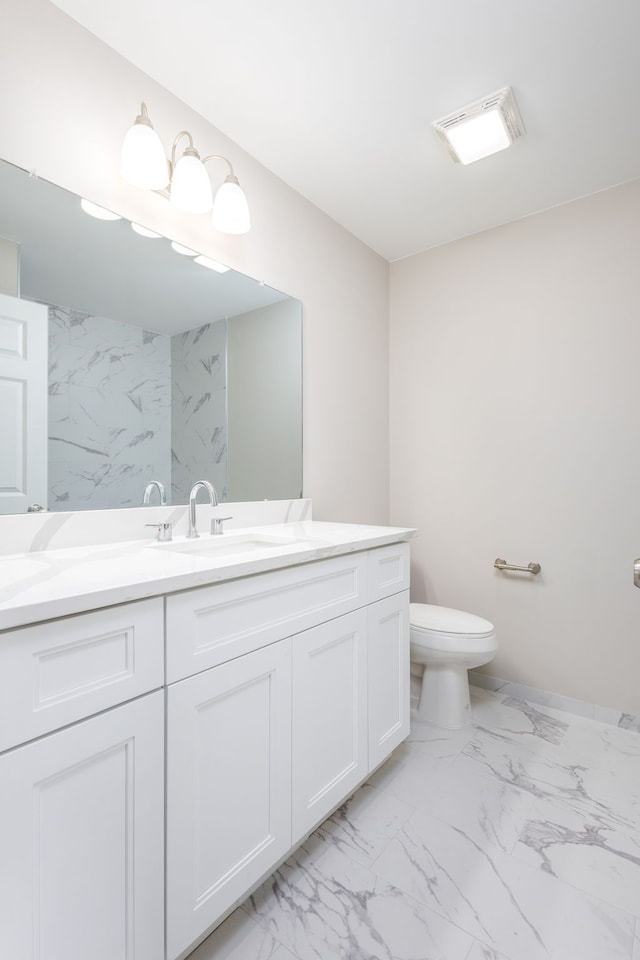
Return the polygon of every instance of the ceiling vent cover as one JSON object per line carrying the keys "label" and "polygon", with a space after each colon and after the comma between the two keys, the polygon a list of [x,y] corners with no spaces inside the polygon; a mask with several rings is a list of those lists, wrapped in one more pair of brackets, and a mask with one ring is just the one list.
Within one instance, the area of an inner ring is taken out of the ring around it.
{"label": "ceiling vent cover", "polygon": [[508,147],[514,141],[524,135],[525,131],[511,88],[507,87],[457,110],[453,113],[432,123],[435,132],[444,143],[455,162],[467,164],[483,158]]}

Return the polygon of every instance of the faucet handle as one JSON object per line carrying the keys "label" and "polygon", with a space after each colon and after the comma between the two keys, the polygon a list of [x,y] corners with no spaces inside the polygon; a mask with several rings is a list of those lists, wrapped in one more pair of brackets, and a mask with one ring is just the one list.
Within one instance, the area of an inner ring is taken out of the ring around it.
{"label": "faucet handle", "polygon": [[218,517],[212,518],[211,522],[211,526],[210,533],[214,536],[223,534],[223,525],[224,521],[229,520],[234,518],[229,516],[220,518]]}
{"label": "faucet handle", "polygon": [[172,522],[157,522],[155,523],[146,523],[145,527],[154,527],[157,531],[156,540],[160,542],[168,542],[172,541]]}

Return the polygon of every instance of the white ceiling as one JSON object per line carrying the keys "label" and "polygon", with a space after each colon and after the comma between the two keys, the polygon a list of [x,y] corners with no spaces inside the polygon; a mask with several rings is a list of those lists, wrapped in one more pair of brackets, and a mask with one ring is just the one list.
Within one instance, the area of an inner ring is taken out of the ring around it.
{"label": "white ceiling", "polygon": [[[640,91],[640,3],[636,0],[311,0],[184,0],[170,4],[151,0],[55,0],[56,4],[195,109],[286,182],[390,261],[640,176],[640,129],[638,107]],[[429,123],[471,101],[509,85],[513,87],[528,134],[506,151],[466,167],[453,164]]]}

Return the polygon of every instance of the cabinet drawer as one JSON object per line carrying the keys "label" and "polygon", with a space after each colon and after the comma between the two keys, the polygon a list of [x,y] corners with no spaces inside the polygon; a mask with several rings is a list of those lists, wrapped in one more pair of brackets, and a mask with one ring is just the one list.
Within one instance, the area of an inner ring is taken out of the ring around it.
{"label": "cabinet drawer", "polygon": [[408,543],[396,543],[368,551],[368,602],[371,603],[408,589],[410,585],[410,548]]}
{"label": "cabinet drawer", "polygon": [[364,552],[347,555],[219,584],[169,596],[166,604],[167,650],[167,682],[171,683],[237,657],[365,605],[367,601],[367,557]]}
{"label": "cabinet drawer", "polygon": [[161,686],[163,682],[163,614],[161,597],[17,629],[0,634],[0,750],[5,750]]}

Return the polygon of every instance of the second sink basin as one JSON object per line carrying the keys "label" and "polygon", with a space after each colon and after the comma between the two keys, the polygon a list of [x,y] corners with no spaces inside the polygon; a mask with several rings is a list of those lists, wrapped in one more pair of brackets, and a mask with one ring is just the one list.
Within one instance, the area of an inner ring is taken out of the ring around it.
{"label": "second sink basin", "polygon": [[198,538],[179,540],[166,543],[154,543],[152,547],[162,550],[193,555],[230,556],[260,552],[304,544],[311,544],[309,540],[303,538],[289,537],[281,537],[273,535],[254,533],[248,534],[223,534],[218,536],[202,535]]}

